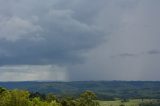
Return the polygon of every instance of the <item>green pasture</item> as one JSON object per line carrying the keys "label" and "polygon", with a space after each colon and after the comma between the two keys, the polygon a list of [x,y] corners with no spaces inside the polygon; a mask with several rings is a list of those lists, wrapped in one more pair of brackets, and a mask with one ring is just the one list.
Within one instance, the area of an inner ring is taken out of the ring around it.
{"label": "green pasture", "polygon": [[153,100],[146,99],[142,101],[141,99],[132,99],[127,102],[121,102],[121,100],[109,101],[100,101],[100,106],[121,106],[119,105],[124,104],[124,106],[139,106],[139,104],[143,102],[148,102]]}

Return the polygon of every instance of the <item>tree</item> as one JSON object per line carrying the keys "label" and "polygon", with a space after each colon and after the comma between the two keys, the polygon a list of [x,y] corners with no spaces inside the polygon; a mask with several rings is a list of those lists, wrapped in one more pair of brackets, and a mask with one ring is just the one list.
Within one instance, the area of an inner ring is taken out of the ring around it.
{"label": "tree", "polygon": [[70,97],[65,97],[67,98],[63,98],[61,101],[61,105],[64,106],[77,106],[77,101]]}
{"label": "tree", "polygon": [[7,90],[3,88],[0,88],[1,93],[0,94],[0,106],[99,106],[99,104],[96,100],[96,96],[93,92],[89,91],[86,91],[80,95],[81,96],[77,99],[70,97],[63,97],[62,99],[58,99],[55,95],[51,94],[45,95],[46,98],[44,99],[42,99],[42,95],[41,95],[38,93],[32,93],[32,96],[28,91],[22,90]]}
{"label": "tree", "polygon": [[6,91],[6,89],[2,87],[0,87],[0,94],[5,91]]}
{"label": "tree", "polygon": [[0,106],[28,106],[29,96],[29,92],[28,91],[18,90],[14,90],[8,91],[9,90],[2,92],[2,94],[0,96]]}
{"label": "tree", "polygon": [[58,101],[57,100],[56,96],[51,93],[49,93],[46,97],[46,101],[50,102],[54,101]]}
{"label": "tree", "polygon": [[94,93],[91,91],[88,90],[86,91],[80,95],[80,97],[78,101],[79,101],[79,105],[82,106],[99,106],[99,104],[96,100],[96,96],[95,93]]}

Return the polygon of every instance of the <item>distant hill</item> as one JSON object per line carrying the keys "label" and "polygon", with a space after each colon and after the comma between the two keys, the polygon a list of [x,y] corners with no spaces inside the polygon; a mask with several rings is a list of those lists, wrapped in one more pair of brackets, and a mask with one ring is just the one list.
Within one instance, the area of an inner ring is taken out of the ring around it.
{"label": "distant hill", "polygon": [[24,89],[28,90],[32,92],[49,93],[53,93],[57,95],[63,95],[76,96],[86,90],[91,90],[97,94],[99,99],[104,99],[123,98],[159,98],[160,100],[160,81],[84,81],[66,82],[38,82],[34,81],[36,82],[0,82],[0,86],[3,87],[10,89]]}

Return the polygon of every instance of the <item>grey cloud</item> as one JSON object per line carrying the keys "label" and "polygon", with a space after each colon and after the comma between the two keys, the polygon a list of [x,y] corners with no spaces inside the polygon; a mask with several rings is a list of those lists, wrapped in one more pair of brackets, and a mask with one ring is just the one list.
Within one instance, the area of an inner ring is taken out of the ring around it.
{"label": "grey cloud", "polygon": [[[160,25],[160,17],[159,10],[160,0],[99,0],[101,1],[93,0],[46,0],[48,1],[40,0],[0,0],[0,63],[1,67],[9,67],[4,71],[0,69],[1,73],[0,77],[2,80],[9,79],[14,80],[13,76],[17,75],[22,70],[20,77],[16,79],[23,80],[24,73],[28,73],[24,79],[28,79],[33,80],[41,78],[42,74],[46,74],[44,79],[52,79],[52,76],[56,77],[56,73],[61,74],[66,77],[59,79],[78,80],[159,80],[160,66],[159,67],[160,59],[159,53]],[[23,68],[11,73],[7,70],[15,68],[13,66],[21,67]],[[31,69],[25,70],[24,65],[27,65]],[[54,72],[52,65],[57,67]],[[40,68],[32,67],[36,65],[40,67]],[[40,72],[41,67],[45,67]]]}
{"label": "grey cloud", "polygon": [[130,53],[121,53],[121,54],[110,56],[111,58],[115,58],[122,57],[120,58],[127,57],[136,57],[140,54]]}
{"label": "grey cloud", "polygon": [[138,53],[122,53],[115,55],[110,56],[111,58],[115,58],[122,57],[120,58],[127,57],[133,57],[134,58],[138,56],[151,55],[156,55],[160,54],[160,51],[158,50],[149,50],[151,51],[147,51]]}
{"label": "grey cloud", "polygon": [[[48,0],[48,2],[40,0],[40,1],[30,1],[21,0],[23,1],[10,2],[10,6],[7,7],[11,12],[10,16],[7,14],[2,14],[4,18],[0,20],[4,24],[0,25],[1,29],[0,32],[2,32],[0,36],[0,65],[22,65],[26,64],[28,65],[51,64],[67,64],[80,62],[84,61],[83,54],[84,53],[92,48],[93,48],[103,41],[104,32],[94,25],[94,21],[92,25],[91,25],[77,19],[73,16],[80,10],[73,9],[74,4],[70,4],[72,0],[68,1],[67,4],[62,4],[64,5],[60,7],[66,6],[66,8],[57,8],[60,4],[66,2],[62,0],[61,2],[57,1]],[[5,5],[7,2],[4,1],[1,5]],[[87,15],[82,12],[81,15]],[[81,2],[82,6],[85,2]],[[2,9],[1,11],[7,11]]]}
{"label": "grey cloud", "polygon": [[160,50],[151,50],[147,52],[146,53],[146,54],[153,55],[160,54]]}
{"label": "grey cloud", "polygon": [[160,29],[159,31],[160,23],[159,25],[160,19],[160,15],[158,11],[160,10],[159,6],[160,2],[159,0],[122,0],[116,1],[118,0],[112,0],[105,8],[101,13],[99,18],[98,23],[103,26],[104,29],[110,29],[110,35],[108,38],[108,42],[104,43],[101,47],[96,48],[89,54],[89,58],[87,62],[81,65],[70,67],[71,80],[76,80],[78,76],[78,78],[82,80],[90,79],[92,80],[96,79],[97,80],[160,80],[159,76],[160,74],[160,68],[159,64],[160,62],[159,49],[160,41],[159,43],[160,35]]}

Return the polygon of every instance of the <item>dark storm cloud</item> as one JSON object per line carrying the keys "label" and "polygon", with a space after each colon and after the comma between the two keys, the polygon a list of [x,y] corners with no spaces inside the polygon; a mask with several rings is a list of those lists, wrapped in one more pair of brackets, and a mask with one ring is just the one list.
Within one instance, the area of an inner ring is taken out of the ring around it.
{"label": "dark storm cloud", "polygon": [[115,55],[109,57],[114,58],[120,58],[118,57],[122,58],[129,57],[133,57],[134,58],[138,56],[151,55],[156,55],[160,54],[160,50],[151,50],[149,51],[137,53],[122,53]]}
{"label": "dark storm cloud", "polygon": [[[78,0],[74,2],[75,1],[70,0],[66,2],[65,0],[60,1],[54,0],[56,1],[48,0],[47,2],[42,0],[37,0],[33,1],[29,0],[28,1],[24,0],[12,0],[14,1],[9,0],[7,1],[3,0],[0,5],[4,5],[0,7],[1,14],[0,12],[0,33],[1,31],[0,40],[0,65],[30,65],[53,64],[67,64],[81,62],[83,61],[83,53],[93,48],[103,41],[104,34],[94,23],[90,24],[94,16],[90,14],[94,14],[96,13],[90,10],[94,10],[93,6],[88,8],[91,9],[87,11],[87,7],[91,4],[86,4],[82,1]],[[84,7],[81,13],[81,6],[85,5]],[[77,6],[77,3],[80,3],[81,5]],[[89,14],[87,16],[87,12],[83,12],[86,10]],[[99,9],[97,6],[97,12]]]}
{"label": "dark storm cloud", "polygon": [[137,56],[135,54],[131,53],[123,53],[118,56],[123,57],[130,57]]}
{"label": "dark storm cloud", "polygon": [[138,56],[138,54],[130,53],[122,53],[117,55],[111,56],[109,57],[114,58],[120,57],[122,58],[129,57],[134,57]]}
{"label": "dark storm cloud", "polygon": [[[159,51],[160,39],[160,16],[159,12],[160,8],[160,0],[85,0],[0,0],[0,72],[1,70],[0,80],[40,80],[38,79],[47,80],[90,80],[160,80],[160,64],[160,49]],[[15,78],[14,76],[20,76]]]}
{"label": "dark storm cloud", "polygon": [[147,52],[147,54],[152,55],[160,54],[160,50],[151,50]]}

